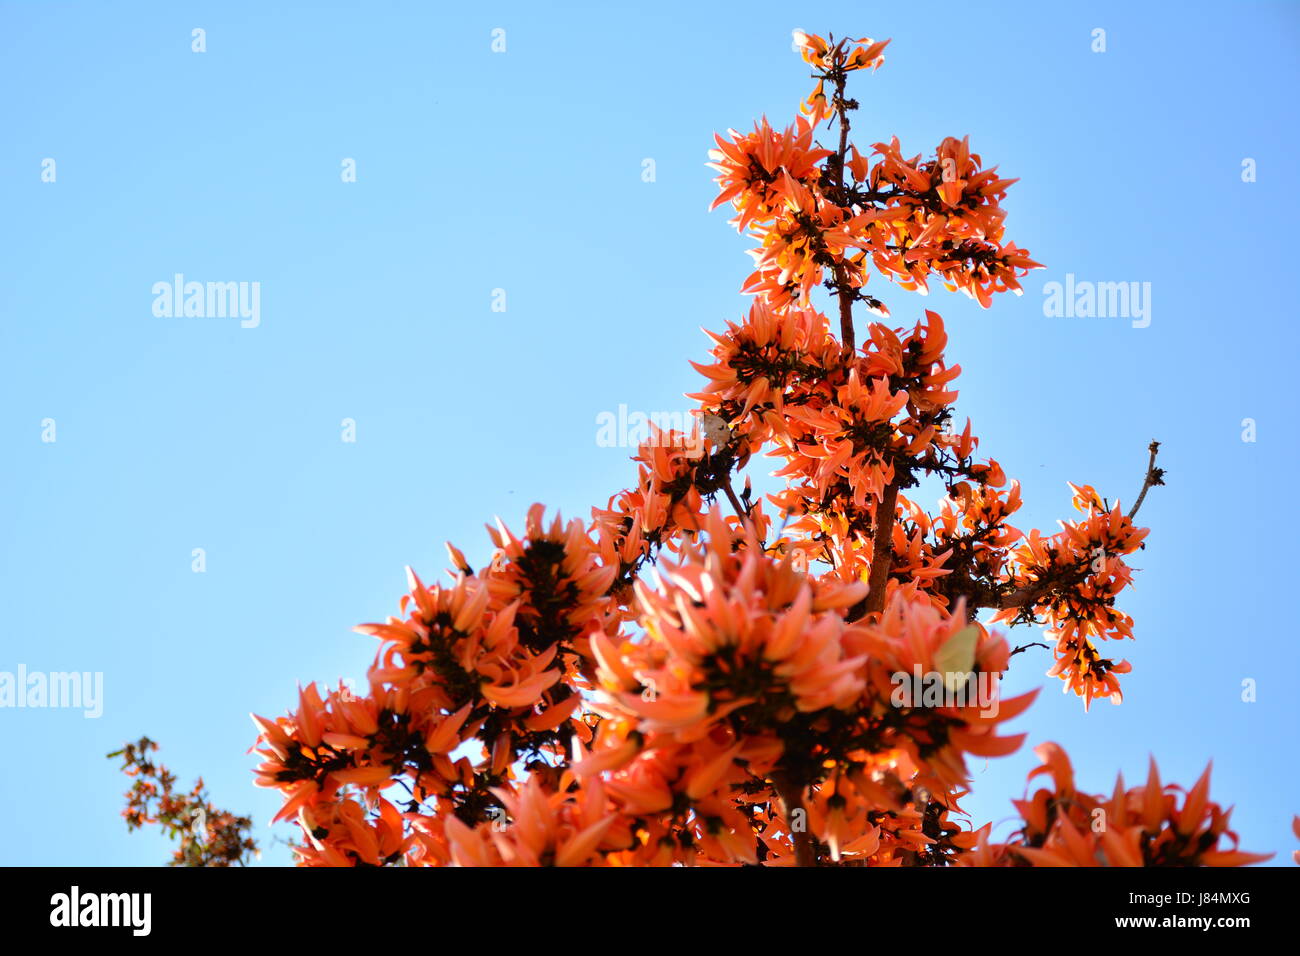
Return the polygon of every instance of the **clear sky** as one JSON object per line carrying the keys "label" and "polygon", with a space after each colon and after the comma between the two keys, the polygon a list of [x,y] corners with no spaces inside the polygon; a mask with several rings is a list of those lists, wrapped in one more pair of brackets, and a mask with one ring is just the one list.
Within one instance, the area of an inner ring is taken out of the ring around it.
{"label": "clear sky", "polygon": [[[812,81],[790,46],[790,29],[894,39],[882,70],[854,78],[856,140],[862,147],[897,134],[909,156],[956,134],[1012,177],[1007,235],[1048,266],[987,311],[940,288],[926,300],[873,279],[900,325],[936,308],[947,320],[964,414],[1024,493],[1023,528],[1070,516],[1068,480],[1130,502],[1142,479],[1148,441],[1160,438],[1169,485],[1149,494],[1140,518],[1153,530],[1124,608],[1137,620],[1124,704],[1084,708],[1045,677],[1046,650],[1016,656],[1009,689],[1045,685],[1039,702],[1013,725],[1031,735],[1020,754],[975,767],[974,818],[1005,820],[1044,739],[1067,746],[1084,787],[1108,793],[1117,771],[1136,784],[1154,753],[1166,778],[1190,785],[1213,757],[1212,797],[1232,805],[1244,847],[1289,862],[1297,791],[1295,586],[1284,516],[1297,463],[1293,238],[1300,156],[1293,99],[1300,73],[1300,6],[1291,4],[971,3],[501,4],[28,3],[0,3],[0,358],[0,670],[103,672],[103,711],[1,709],[0,863],[155,864],[170,854],[159,835],[128,835],[119,816],[125,782],[105,753],[147,732],[184,783],[202,773],[217,804],[255,816],[267,863],[289,859],[266,825],[279,801],[252,786],[249,711],[277,716],[294,703],[296,682],[363,676],[375,645],[349,628],[396,612],[407,564],[438,578],[448,538],[481,559],[494,515],[517,527],[533,500],[581,517],[633,479],[630,450],[596,443],[602,410],[684,411],[709,343],[699,330],[742,315],[747,242],[728,228],[704,163],[714,130],[790,121]],[[260,321],[155,316],[154,283],[185,280],[260,283]],[[1045,316],[1044,284],[1075,281],[1150,283],[1150,320]],[[205,30],[206,53],[192,52],[194,28]],[[505,53],[492,52],[493,29],[505,29]]]}

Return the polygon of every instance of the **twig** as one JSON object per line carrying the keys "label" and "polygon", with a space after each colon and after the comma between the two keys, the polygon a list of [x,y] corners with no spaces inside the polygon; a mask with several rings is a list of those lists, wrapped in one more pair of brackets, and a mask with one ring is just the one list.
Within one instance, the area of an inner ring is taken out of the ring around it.
{"label": "twig", "polygon": [[1142,488],[1133,506],[1128,514],[1130,520],[1135,518],[1149,488],[1155,485],[1163,485],[1164,470],[1154,467],[1160,443],[1153,440],[1149,446],[1150,457],[1147,471]]}
{"label": "twig", "polygon": [[1045,649],[1050,649],[1051,645],[1040,642],[1031,642],[1016,648],[1008,654],[1008,659],[1013,656],[1026,650],[1031,647],[1041,647]]}
{"label": "twig", "polygon": [[[836,282],[839,288],[838,296],[842,343],[851,352],[856,350],[852,311],[853,291],[849,286],[847,271],[842,263],[836,263],[835,268]],[[842,193],[850,122],[848,116],[848,109],[845,98],[846,77],[842,74],[835,78],[836,85],[835,102],[840,121],[840,134],[837,160],[836,181],[837,193]]]}
{"label": "twig", "polygon": [[744,508],[735,494],[729,479],[722,485],[727,497],[737,514],[744,523],[750,519],[748,513]]}

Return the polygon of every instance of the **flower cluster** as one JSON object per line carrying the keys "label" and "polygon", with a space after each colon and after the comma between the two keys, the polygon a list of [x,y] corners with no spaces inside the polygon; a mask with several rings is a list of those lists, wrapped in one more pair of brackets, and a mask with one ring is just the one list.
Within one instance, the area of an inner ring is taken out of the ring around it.
{"label": "flower cluster", "polygon": [[1110,797],[1085,793],[1076,789],[1071,761],[1059,746],[1049,742],[1034,749],[1043,764],[1028,774],[1030,779],[1046,773],[1054,786],[1037,790],[1033,797],[1013,802],[1025,826],[1005,844],[989,843],[989,827],[981,828],[976,848],[959,862],[968,866],[1131,867],[1241,866],[1270,859],[1274,855],[1251,853],[1237,849],[1237,836],[1228,827],[1230,811],[1209,800],[1210,767],[1189,791],[1174,785],[1163,785],[1153,759],[1145,785],[1126,789],[1121,775]]}
{"label": "flower cluster", "polygon": [[[1052,536],[1011,526],[1021,491],[955,413],[959,367],[948,362],[945,323],[933,310],[909,327],[870,321],[858,346],[854,306],[886,319],[887,306],[864,291],[870,269],[921,292],[932,277],[987,304],[1036,264],[1004,237],[1006,181],[962,140],[944,139],[932,160],[904,159],[897,142],[875,144],[872,162],[849,141],[848,75],[880,66],[884,42],[795,37],[819,84],[792,126],[718,137],[711,164],[735,225],[758,240],[748,314],[711,336],[694,435],[656,434],[637,451],[635,482],[584,521],[545,521],[541,504],[531,508],[521,537],[497,525],[487,566],[478,571],[453,547],[450,584],[426,586],[412,571],[399,616],[358,628],[381,642],[364,696],[304,687],[294,714],[258,719],[259,782],[284,794],[281,816],[301,825],[303,865],[643,866],[666,865],[1054,865],[1062,860],[1229,865],[1250,858],[1218,843],[1234,840],[1201,782],[1180,802],[1156,781],[1105,802],[1073,794],[1064,758],[1050,760],[1059,792],[1022,803],[1025,831],[1002,846],[968,823],[959,804],[971,785],[968,761],[1013,753],[1026,734],[1005,732],[1037,692],[1002,701],[996,688],[1016,652],[988,624],[1046,623],[1057,642],[1052,674],[1085,698],[1118,697],[1117,676],[1129,667],[1100,657],[1092,639],[1130,637],[1133,623],[1114,603],[1133,578],[1126,561],[1148,533],[1090,487],[1075,488],[1081,518]],[[762,451],[775,460],[783,488],[763,497],[733,480]],[[839,335],[811,298],[821,285],[838,305]],[[945,490],[933,514],[914,499],[927,477]],[[838,118],[839,148],[820,146],[815,129]],[[1091,831],[1080,813],[1106,811],[1112,830]],[[1162,481],[1153,451],[1143,490]]]}
{"label": "flower cluster", "polygon": [[[738,213],[732,223],[757,239],[756,267],[743,289],[779,306],[808,303],[811,291],[825,280],[828,287],[883,313],[883,304],[862,292],[872,267],[906,289],[925,292],[932,276],[988,307],[995,292],[1021,292],[1019,278],[1039,266],[1026,251],[1005,240],[1002,201],[1015,180],[1002,178],[970,149],[969,139],[944,138],[930,159],[904,157],[897,139],[872,145],[873,162],[848,140],[848,112],[858,105],[845,94],[846,80],[852,71],[879,68],[887,41],[826,39],[795,30],[795,40],[807,62],[816,68],[817,83],[795,124],[778,133],[764,121],[752,134],[717,137],[717,148],[711,154],[720,190],[714,206],[730,201]],[[812,137],[816,126],[837,116],[842,124],[839,150],[818,148]]]}
{"label": "flower cluster", "polygon": [[983,169],[980,156],[970,151],[968,138],[960,140],[950,137],[940,143],[933,158],[923,162],[920,156],[903,159],[898,140],[874,144],[873,152],[882,158],[872,167],[862,157],[849,165],[858,190],[882,203],[884,211],[868,219],[865,248],[877,269],[895,280],[903,288],[927,291],[929,277],[936,276],[951,290],[963,291],[987,309],[995,292],[1022,292],[1018,278],[1039,265],[1013,243],[1003,243],[1005,211],[999,206],[1014,179],[999,179],[995,169]]}
{"label": "flower cluster", "polygon": [[1132,582],[1132,570],[1122,558],[1140,548],[1149,531],[1135,526],[1130,516],[1123,514],[1118,503],[1108,508],[1092,486],[1074,487],[1074,507],[1087,516],[1082,521],[1062,522],[1062,532],[1046,537],[1034,530],[1010,553],[1009,582],[1025,599],[1019,607],[1000,610],[995,620],[1044,617],[1049,625],[1046,633],[1056,640],[1056,663],[1048,674],[1062,678],[1066,690],[1084,698],[1085,706],[1095,697],[1108,697],[1118,704],[1123,696],[1116,676],[1132,670],[1127,661],[1116,662],[1102,657],[1092,639],[1132,638],[1132,619],[1114,606],[1115,597]]}
{"label": "flower cluster", "polygon": [[[1014,751],[1022,738],[996,736],[997,726],[1023,712],[1033,694],[984,709],[975,701],[897,701],[894,675],[935,668],[937,655],[965,625],[965,615],[947,616],[927,602],[894,601],[879,624],[847,621],[847,612],[865,597],[868,586],[800,571],[789,554],[777,561],[766,556],[751,531],[739,535],[716,511],[710,514],[700,544],[684,549],[679,563],[661,562],[656,585],[637,584],[637,634],[616,642],[603,633],[593,637],[599,691],[593,707],[603,718],[589,754],[574,769],[581,778],[604,774],[607,789],[632,823],[643,864],[663,854],[664,861],[696,863],[704,833],[727,833],[710,859],[730,863],[794,861],[796,833],[806,833],[808,853],[878,865],[899,858],[900,840],[910,852],[928,844],[911,789],[925,789],[939,817],[969,779],[963,755],[992,756]],[[1008,649],[1004,640],[982,633],[967,668],[968,674],[1005,670]],[[643,817],[653,812],[661,816],[652,826]],[[790,819],[799,812],[801,831]]]}
{"label": "flower cluster", "polygon": [[[609,593],[619,568],[599,562],[597,547],[581,521],[545,523],[541,505],[530,510],[522,539],[503,525],[489,529],[496,549],[488,567],[475,574],[458,549],[449,548],[456,568],[452,586],[427,586],[409,571],[410,592],[401,600],[402,616],[356,629],[381,641],[366,695],[358,698],[342,686],[322,696],[313,683],[301,691],[297,712],[274,721],[255,716],[260,732],[258,783],[285,793],[279,820],[295,816],[318,843],[334,832],[352,842],[332,845],[333,853],[310,847],[304,860],[375,865],[374,847],[384,851],[378,861],[389,862],[415,847],[380,796],[380,791],[399,780],[409,794],[407,821],[414,823],[427,811],[473,823],[492,818],[502,807],[499,791],[531,764],[549,767],[565,757],[572,732],[590,733],[578,716],[581,693],[593,668],[591,634],[619,623]],[[357,817],[362,806],[347,795],[350,789],[362,791],[369,816]],[[478,753],[462,751],[467,744],[477,745]]]}
{"label": "flower cluster", "polygon": [[[841,81],[848,72],[870,68],[873,72],[884,63],[883,51],[890,41],[873,41],[870,37],[834,42],[816,35],[811,35],[801,30],[794,30],[791,35],[804,60],[818,71],[818,84],[801,106],[801,112],[810,115],[815,123],[833,117],[837,110],[843,110]],[[827,100],[826,87],[828,81],[841,95],[831,100]]]}

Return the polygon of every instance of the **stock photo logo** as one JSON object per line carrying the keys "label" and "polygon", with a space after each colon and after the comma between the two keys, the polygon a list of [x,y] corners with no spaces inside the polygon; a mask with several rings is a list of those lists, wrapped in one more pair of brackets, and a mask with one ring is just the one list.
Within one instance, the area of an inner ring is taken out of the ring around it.
{"label": "stock photo logo", "polygon": [[244,281],[208,282],[186,281],[183,274],[176,273],[171,281],[158,281],[152,287],[153,300],[152,313],[157,318],[238,318],[240,327],[247,329],[257,328],[261,322],[261,287],[258,281]]}
{"label": "stock photo logo", "polygon": [[0,708],[67,709],[81,710],[84,718],[97,719],[103,715],[104,689],[103,672],[46,672],[28,669],[25,664],[19,664],[15,671],[0,670]]}
{"label": "stock photo logo", "polygon": [[616,411],[600,411],[596,417],[596,445],[602,448],[627,448],[656,447],[681,449],[689,458],[699,458],[704,454],[706,438],[715,447],[725,446],[728,435],[726,419],[697,410],[646,412],[635,410],[629,411],[628,405],[620,403]]}
{"label": "stock photo logo", "polygon": [[152,898],[150,893],[84,893],[74,884],[67,893],[55,894],[51,899],[50,926],[66,928],[112,928],[121,927],[128,928],[135,937],[150,936],[152,922]]}
{"label": "stock photo logo", "polygon": [[1151,322],[1151,282],[1107,282],[1077,281],[1073,273],[1067,273],[1064,283],[1054,281],[1044,284],[1043,314],[1047,317],[1090,318],[1118,318],[1131,319],[1132,328],[1147,328]]}

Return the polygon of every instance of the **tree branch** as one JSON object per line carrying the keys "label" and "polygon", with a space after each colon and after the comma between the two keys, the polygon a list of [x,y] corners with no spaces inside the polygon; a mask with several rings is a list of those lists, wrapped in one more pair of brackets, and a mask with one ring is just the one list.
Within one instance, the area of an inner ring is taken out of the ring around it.
{"label": "tree branch", "polygon": [[[1062,582],[1048,578],[1029,584],[1001,597],[996,606],[1004,610],[1034,605]],[[1156,485],[1163,485],[1164,470],[1154,466],[1160,443],[1153,440],[1148,447],[1150,458],[1143,486],[1137,499],[1127,517],[1131,520],[1136,516],[1149,488]]]}
{"label": "tree branch", "polygon": [[746,511],[737,497],[730,483],[730,475],[722,487],[727,497],[737,514],[741,519],[743,523],[748,521],[749,517],[748,512]]}
{"label": "tree branch", "polygon": [[[842,194],[844,186],[844,176],[850,124],[845,96],[846,76],[842,73],[834,79],[836,84],[835,103],[840,122],[840,131],[836,170],[836,180],[837,194]],[[842,343],[850,352],[856,349],[852,310],[853,292],[848,283],[847,271],[842,262],[835,265],[835,274],[838,291]]]}
{"label": "tree branch", "polygon": [[1031,647],[1041,647],[1045,649],[1050,649],[1051,645],[1041,642],[1031,642],[1020,646],[1011,651],[1008,655],[1008,659],[1012,656],[1025,651]]}
{"label": "tree branch", "polygon": [[888,579],[892,563],[892,542],[895,512],[899,490],[898,476],[888,485],[876,507],[870,564],[869,591],[866,600],[865,613],[884,611]]}
{"label": "tree branch", "polygon": [[771,773],[770,777],[782,802],[784,814],[795,851],[796,867],[815,867],[815,858],[805,819],[801,828],[797,830],[791,820],[796,811],[804,810],[802,798],[802,788],[794,784],[785,770],[776,770]]}
{"label": "tree branch", "polygon": [[1160,443],[1153,440],[1148,447],[1150,454],[1149,464],[1142,488],[1133,506],[1128,514],[1130,520],[1135,518],[1149,488],[1156,485],[1163,485],[1164,470],[1154,467]]}
{"label": "tree branch", "polygon": [[840,288],[839,295],[839,309],[841,328],[841,338],[844,345],[849,351],[856,351],[855,336],[852,311],[852,290],[848,288],[846,271],[842,264],[837,264],[835,268],[837,284]]}
{"label": "tree branch", "polygon": [[1044,596],[1052,590],[1053,584],[1050,580],[1040,580],[1002,596],[996,606],[1004,610],[1036,604],[1038,599]]}

